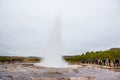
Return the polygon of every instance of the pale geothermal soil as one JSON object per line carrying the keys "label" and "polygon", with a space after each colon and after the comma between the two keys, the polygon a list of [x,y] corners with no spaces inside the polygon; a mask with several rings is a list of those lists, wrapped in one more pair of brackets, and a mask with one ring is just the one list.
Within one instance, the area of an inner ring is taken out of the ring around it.
{"label": "pale geothermal soil", "polygon": [[85,66],[77,67],[79,66],[75,67],[75,66],[72,68],[49,68],[39,67],[31,65],[12,64],[9,64],[5,65],[0,65],[0,80],[120,80],[120,72],[117,72],[113,70],[106,69],[94,67],[89,65]]}

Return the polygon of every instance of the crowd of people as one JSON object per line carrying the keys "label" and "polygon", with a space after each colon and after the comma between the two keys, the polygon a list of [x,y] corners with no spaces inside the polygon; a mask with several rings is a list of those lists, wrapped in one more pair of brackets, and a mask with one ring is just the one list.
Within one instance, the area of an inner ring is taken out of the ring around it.
{"label": "crowd of people", "polygon": [[106,59],[100,60],[102,59],[94,59],[92,60],[81,60],[81,64],[82,63],[86,64],[84,63],[90,64],[94,64],[107,66],[112,66],[117,67],[115,66],[120,66],[120,59],[113,59],[115,60]]}

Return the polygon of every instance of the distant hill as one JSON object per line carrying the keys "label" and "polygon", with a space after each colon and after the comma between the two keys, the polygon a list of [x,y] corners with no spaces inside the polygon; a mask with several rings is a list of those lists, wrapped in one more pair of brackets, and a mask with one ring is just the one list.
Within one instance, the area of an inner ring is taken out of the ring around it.
{"label": "distant hill", "polygon": [[112,48],[109,50],[120,50],[120,48]]}
{"label": "distant hill", "polygon": [[0,63],[3,62],[1,63],[5,62],[12,63],[17,63],[15,62],[19,63],[17,62],[22,63],[24,63],[22,62],[26,63],[39,62],[41,60],[40,57],[26,57],[12,56],[0,56]]}
{"label": "distant hill", "polygon": [[75,61],[88,60],[94,60],[99,59],[103,60],[108,59],[113,60],[117,58],[118,59],[120,59],[120,48],[111,48],[111,49],[104,51],[97,51],[87,52],[81,55],[72,56],[68,56],[64,58],[68,61]]}

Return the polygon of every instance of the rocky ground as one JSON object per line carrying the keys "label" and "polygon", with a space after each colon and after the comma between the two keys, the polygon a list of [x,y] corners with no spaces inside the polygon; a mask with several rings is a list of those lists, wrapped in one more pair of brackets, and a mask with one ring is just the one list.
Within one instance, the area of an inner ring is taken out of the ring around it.
{"label": "rocky ground", "polygon": [[0,65],[0,80],[120,80],[120,73],[118,69],[118,71],[114,71],[112,68],[111,70],[109,69],[102,68],[89,65],[85,65],[81,66],[66,68],[48,68],[35,66],[31,64],[3,64],[5,65]]}

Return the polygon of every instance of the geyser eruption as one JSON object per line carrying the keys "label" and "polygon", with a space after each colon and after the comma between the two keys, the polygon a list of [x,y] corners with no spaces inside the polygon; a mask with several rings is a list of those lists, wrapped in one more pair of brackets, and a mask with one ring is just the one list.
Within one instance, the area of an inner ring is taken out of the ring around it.
{"label": "geyser eruption", "polygon": [[44,57],[41,63],[40,64],[41,66],[50,67],[59,68],[63,68],[67,67],[67,62],[66,64],[62,57],[61,52],[62,54],[62,50],[61,35],[61,21],[59,16],[56,16],[55,23],[54,27],[51,33],[50,40],[49,39],[50,43],[51,44],[49,44],[47,52],[46,52]]}

